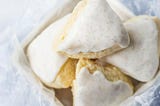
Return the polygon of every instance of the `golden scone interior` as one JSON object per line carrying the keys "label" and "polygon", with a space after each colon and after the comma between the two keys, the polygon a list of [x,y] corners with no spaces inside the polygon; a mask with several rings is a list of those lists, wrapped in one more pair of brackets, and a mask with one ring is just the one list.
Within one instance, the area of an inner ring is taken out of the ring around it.
{"label": "golden scone interior", "polygon": [[45,84],[51,87],[58,88],[68,88],[72,86],[72,82],[75,78],[76,65],[77,65],[78,60],[69,58],[61,68],[55,79],[52,83],[49,83]]}
{"label": "golden scone interior", "polygon": [[73,94],[73,102],[74,106],[99,106],[97,105],[104,106],[116,106],[124,100],[133,94],[133,85],[130,79],[122,73],[121,73],[119,69],[114,66],[110,65],[107,65],[104,67],[98,64],[93,60],[84,59],[80,59],[77,65],[76,72],[76,78],[73,82],[73,86],[72,90]]}
{"label": "golden scone interior", "polygon": [[85,67],[90,71],[88,72],[93,73],[97,70],[102,71],[102,72],[105,76],[106,79],[113,82],[120,80],[124,81],[124,82],[128,83],[131,88],[134,89],[131,79],[127,76],[122,73],[120,69],[115,66],[114,66],[110,64],[106,64],[104,67],[99,64],[97,64],[94,60],[84,59],[80,59],[77,65],[76,74],[78,74],[81,68]]}
{"label": "golden scone interior", "polygon": [[74,80],[75,67],[77,60],[68,58],[69,57],[64,56],[57,52],[55,50],[53,46],[55,42],[58,38],[61,32],[61,30],[69,18],[70,16],[70,14],[69,14],[64,17],[58,20],[54,23],[53,23],[49,26],[39,35],[28,45],[27,51],[27,55],[32,69],[38,78],[46,85],[50,87],[57,88],[68,88],[72,82],[73,78]]}
{"label": "golden scone interior", "polygon": [[85,58],[94,59],[103,57],[107,55],[110,55],[116,52],[117,51],[122,50],[122,48],[118,45],[114,45],[113,47],[103,50],[99,52],[94,52],[80,53],[71,55],[65,52],[60,52],[61,54],[71,58],[80,59],[81,58]]}

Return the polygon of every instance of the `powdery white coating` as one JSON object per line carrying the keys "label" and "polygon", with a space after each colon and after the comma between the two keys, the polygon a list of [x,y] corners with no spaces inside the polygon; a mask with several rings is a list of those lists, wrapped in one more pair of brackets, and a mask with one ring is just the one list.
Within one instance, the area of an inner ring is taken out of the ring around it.
{"label": "powdery white coating", "polygon": [[[14,3],[13,6],[15,3],[14,9],[12,10],[17,12],[14,14],[10,14],[10,12],[7,12],[7,14],[0,17],[2,22],[0,25],[4,27],[1,27],[2,28],[7,29],[7,33],[3,34],[2,35],[2,30],[0,35],[1,49],[1,53],[0,57],[2,61],[0,63],[2,67],[1,66],[0,73],[0,95],[1,93],[0,99],[1,103],[0,104],[3,106],[10,106],[8,105],[17,106],[25,106],[23,105],[32,106],[41,106],[39,105],[48,106],[55,106],[54,104],[50,104],[50,103],[53,99],[53,97],[50,97],[50,99],[47,98],[43,95],[41,96],[42,91],[38,91],[43,87],[36,87],[39,88],[39,89],[35,89],[34,85],[28,84],[28,81],[22,79],[26,79],[25,75],[21,75],[17,74],[17,68],[15,69],[8,68],[13,65],[12,64],[9,60],[9,58],[12,53],[11,48],[16,45],[14,44],[16,43],[9,44],[9,47],[4,46],[5,45],[12,41],[11,39],[15,39],[13,35],[13,31],[19,38],[25,38],[28,32],[30,32],[34,26],[40,23],[40,19],[45,15],[46,11],[50,11],[49,8],[54,6],[53,5],[52,0],[32,0],[32,2],[29,0],[21,0],[21,2],[18,0],[11,1],[9,0],[5,0],[6,4],[0,3],[7,9],[12,9],[7,7],[9,6],[7,5]],[[138,14],[143,13],[148,14],[152,14],[152,13],[157,15],[160,16],[160,6],[158,0],[147,0],[147,3],[146,0],[123,0],[126,6],[127,4],[134,12]],[[27,72],[29,71],[24,69],[24,70],[20,69],[19,71],[20,73]],[[14,19],[12,18],[18,15],[21,19]],[[61,3],[62,3],[67,0],[55,0]],[[19,3],[23,6],[25,7],[20,9],[19,4]],[[21,10],[23,14],[21,14],[16,10]],[[6,9],[1,9],[2,12],[3,10],[6,14]],[[24,65],[25,61],[19,61]],[[4,16],[7,21],[2,20]],[[8,18],[12,19],[13,20],[8,20]],[[1,48],[4,47],[5,51]],[[7,36],[7,39],[3,39],[1,38],[6,38]],[[9,26],[9,31],[8,29],[7,25],[8,26]],[[21,17],[19,16],[23,16],[23,18]],[[123,106],[127,106],[129,105],[125,105]],[[144,106],[143,104],[140,105]],[[31,79],[31,77],[28,78]],[[7,3],[10,2],[9,4]],[[6,42],[4,43],[1,42]],[[23,45],[18,45],[21,46]],[[45,97],[46,99],[44,100]]]}
{"label": "powdery white coating", "polygon": [[62,65],[66,62],[67,58],[57,53],[54,49],[54,40],[56,40],[58,36],[59,36],[62,29],[64,25],[67,21],[69,17],[69,15],[68,15],[63,18],[59,20],[52,24],[45,30],[29,45],[28,50],[27,52],[30,63],[33,70],[36,74],[41,79],[45,82],[49,83],[53,81],[55,81],[54,80]]}
{"label": "powdery white coating", "polygon": [[120,68],[121,68],[122,71],[134,78],[140,81],[148,81],[152,79],[157,71],[158,66],[159,62],[158,55],[158,32],[156,26],[156,25],[153,20],[147,17],[138,17],[140,18],[136,18],[129,21],[124,24],[126,28],[130,35],[131,41],[131,43],[129,47],[124,50],[110,56],[104,58],[105,61],[110,63]]}
{"label": "powdery white coating", "polygon": [[[23,46],[27,46],[28,43],[30,43],[30,39],[34,39],[34,37],[40,34],[44,30],[52,23],[63,17],[68,14],[72,12],[74,8],[80,0],[64,0],[60,2],[58,1],[60,0],[50,0],[53,1],[49,3],[52,4],[52,7],[55,7],[51,9],[47,15],[46,14],[44,20],[40,22],[36,28],[37,29],[35,29],[27,36],[27,40],[26,38],[25,41],[23,45]],[[32,17],[32,16],[33,15],[29,16]]]}
{"label": "powdery white coating", "polygon": [[129,43],[129,37],[123,26],[121,21],[119,18],[110,7],[106,0],[88,0],[88,2],[81,14],[78,17],[76,21],[75,21],[68,34],[65,38],[63,42],[59,46],[58,51],[62,51],[67,53],[70,54],[76,54],[81,52],[83,53],[94,52],[98,52],[105,49],[110,48],[115,45],[118,45],[123,48],[127,47]]}
{"label": "powdery white coating", "polygon": [[77,106],[118,106],[121,102],[127,98],[132,95],[133,92],[131,87],[129,87],[129,85],[122,81],[111,82],[107,80],[106,79],[102,73],[103,72],[98,71],[98,70],[93,73],[93,75],[89,73],[89,72],[85,67],[80,70],[81,71],[77,74],[77,78],[74,83],[74,105]]}
{"label": "powdery white coating", "polygon": [[122,21],[125,21],[133,17],[134,16],[136,16],[126,7],[118,0],[107,0],[105,1],[109,1],[108,2],[111,7],[116,13],[120,18]]}

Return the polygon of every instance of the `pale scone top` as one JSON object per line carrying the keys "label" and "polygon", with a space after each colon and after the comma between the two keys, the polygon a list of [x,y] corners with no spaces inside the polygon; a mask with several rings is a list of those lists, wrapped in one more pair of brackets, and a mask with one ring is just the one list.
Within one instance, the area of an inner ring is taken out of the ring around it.
{"label": "pale scone top", "polygon": [[105,61],[118,67],[125,73],[134,78],[137,80],[144,82],[151,80],[155,75],[158,69],[159,63],[158,44],[158,29],[156,24],[155,21],[153,21],[152,17],[144,16],[138,16],[131,19],[124,23],[124,25],[128,32],[130,36],[131,40],[129,47],[121,51],[107,57],[104,57],[100,60]]}
{"label": "pale scone top", "polygon": [[58,51],[70,57],[75,58],[83,58],[81,57],[88,58],[97,58],[112,54],[112,53],[128,46],[129,44],[129,37],[120,19],[116,14],[111,8],[107,2],[106,0],[82,0],[75,8],[68,22],[64,27],[62,31],[61,37],[57,44],[57,51]]}
{"label": "pale scone top", "polygon": [[78,61],[76,72],[76,79],[74,80],[73,87],[73,92],[74,106],[116,106],[124,100],[133,94],[133,86],[131,80],[126,76],[121,73],[117,67],[117,69],[113,66],[111,65],[104,67],[95,63],[93,60],[82,59]]}
{"label": "pale scone top", "polygon": [[48,27],[39,35],[34,39],[28,47],[27,52],[28,58],[33,71],[40,79],[44,84],[50,87],[59,88],[66,88],[70,87],[75,76],[75,71],[77,60],[73,59],[69,59],[68,57],[64,56],[56,51],[54,47],[54,44],[60,34],[61,30],[68,19],[69,19],[70,15],[68,15],[66,16],[52,24]]}

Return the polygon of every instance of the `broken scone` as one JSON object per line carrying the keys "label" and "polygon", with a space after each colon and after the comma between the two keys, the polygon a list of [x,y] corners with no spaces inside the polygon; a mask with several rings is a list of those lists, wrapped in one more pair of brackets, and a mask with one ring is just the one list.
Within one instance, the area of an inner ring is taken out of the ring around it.
{"label": "broken scone", "polygon": [[62,31],[61,36],[57,42],[56,46],[58,51],[63,54],[70,57],[75,58],[99,58],[108,55],[112,54],[112,53],[120,50],[127,47],[129,44],[129,37],[120,19],[116,14],[111,8],[107,2],[106,0],[82,0],[75,8],[72,14],[67,23]]}
{"label": "broken scone", "polygon": [[157,71],[159,63],[158,50],[158,32],[157,27],[155,23],[152,19],[151,17],[141,16],[137,17],[136,17],[124,23],[125,26],[130,36],[131,40],[131,42],[128,48],[127,48],[122,51],[116,53],[110,56],[102,58],[102,59],[100,60],[105,61],[118,67],[125,73],[138,80],[143,82],[151,80],[153,78]]}
{"label": "broken scone", "polygon": [[60,34],[60,32],[62,28],[67,21],[69,17],[69,15],[66,16],[52,24],[45,30],[36,38],[31,43],[28,47],[27,52],[27,53],[29,60],[31,66],[36,75],[47,85],[51,87],[58,88],[65,88],[70,87],[75,76],[75,69],[77,61],[77,60],[66,57],[56,52],[53,46],[55,41],[57,40],[57,38]]}
{"label": "broken scone", "polygon": [[119,71],[119,69],[111,65],[106,65],[108,66],[103,67],[100,65],[91,60],[84,59],[80,59],[77,65],[76,72],[76,78],[73,85],[74,106],[118,106],[119,102],[120,103],[127,98],[132,95],[133,91],[133,87],[132,83],[129,78]]}

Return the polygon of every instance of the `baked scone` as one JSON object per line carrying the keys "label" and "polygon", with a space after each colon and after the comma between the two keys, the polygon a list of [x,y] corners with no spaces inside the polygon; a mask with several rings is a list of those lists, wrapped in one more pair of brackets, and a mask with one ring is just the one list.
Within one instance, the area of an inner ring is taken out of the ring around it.
{"label": "baked scone", "polygon": [[130,10],[126,7],[118,0],[107,0],[112,9],[113,9],[123,22],[126,21],[131,18],[135,16]]}
{"label": "baked scone", "polygon": [[108,66],[103,67],[100,65],[95,63],[94,61],[85,59],[80,59],[77,65],[76,72],[76,79],[72,82],[74,82],[73,87],[73,92],[74,106],[116,106],[128,97],[132,95],[133,91],[133,86],[131,80],[126,76],[122,73],[121,73],[119,69],[111,65],[106,65]]}
{"label": "baked scone", "polygon": [[69,59],[69,58],[57,53],[53,46],[55,41],[56,41],[61,31],[62,27],[67,21],[69,17],[69,15],[66,16],[52,24],[47,28],[35,39],[34,39],[28,47],[27,52],[28,58],[31,66],[36,75],[47,85],[50,87],[59,88],[65,88],[70,87],[75,76],[75,69],[77,61],[78,60],[73,59]]}
{"label": "baked scone", "polygon": [[109,5],[106,0],[82,0],[82,1],[78,3],[78,4],[73,11],[73,12],[69,20],[62,31],[61,36],[57,42],[56,46],[58,51],[63,54],[72,58],[90,58],[90,59],[103,57],[104,56],[109,55],[115,52],[127,47],[129,44],[130,39],[129,38],[128,34],[125,29],[120,19],[117,14],[113,11]]}
{"label": "baked scone", "polygon": [[158,35],[158,45],[159,57],[160,55],[160,19],[159,18],[155,16],[151,16],[143,15],[144,16],[139,16],[139,17],[152,18],[156,24],[157,25]]}
{"label": "baked scone", "polygon": [[25,42],[23,42],[23,47],[26,48],[29,43],[32,42],[32,38],[33,39],[42,32],[52,23],[63,17],[68,14],[72,12],[74,8],[78,3],[78,2],[82,0],[64,0],[63,2],[59,2],[59,0],[52,0],[52,4],[54,8],[51,9],[49,13],[45,15],[45,17],[32,32],[28,35],[27,34],[27,38],[25,38]]}
{"label": "baked scone", "polygon": [[128,48],[127,48],[122,51],[116,53],[110,56],[102,58],[102,59],[100,60],[105,61],[118,67],[125,73],[134,78],[140,81],[145,82],[150,80],[153,78],[157,71],[159,63],[158,50],[158,32],[157,27],[155,23],[152,19],[151,17],[142,16],[138,16],[136,17],[131,19],[124,23],[125,27],[127,30],[130,36],[131,40],[131,42]]}
{"label": "baked scone", "polygon": [[155,22],[157,26],[158,32],[158,45],[159,57],[160,55],[160,19],[157,17],[152,17],[152,18]]}

